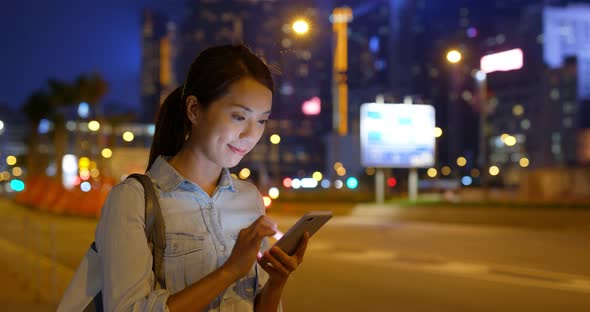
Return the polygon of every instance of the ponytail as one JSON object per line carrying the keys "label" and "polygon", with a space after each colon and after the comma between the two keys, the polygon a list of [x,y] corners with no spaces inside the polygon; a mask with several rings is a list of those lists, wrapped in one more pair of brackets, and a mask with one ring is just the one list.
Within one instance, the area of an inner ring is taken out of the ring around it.
{"label": "ponytail", "polygon": [[180,150],[190,129],[188,119],[186,115],[184,102],[182,100],[182,87],[178,87],[168,95],[159,108],[153,141],[151,147],[147,172],[151,167],[159,155],[169,156],[175,156]]}

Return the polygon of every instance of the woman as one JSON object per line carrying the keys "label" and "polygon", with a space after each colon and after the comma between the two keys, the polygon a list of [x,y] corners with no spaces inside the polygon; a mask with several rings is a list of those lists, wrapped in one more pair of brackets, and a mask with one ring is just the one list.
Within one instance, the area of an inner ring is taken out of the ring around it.
{"label": "woman", "polygon": [[259,254],[262,245],[267,246],[267,238],[275,234],[276,225],[266,216],[261,195],[253,184],[231,178],[228,168],[233,167],[252,149],[262,136],[272,106],[273,82],[269,69],[258,57],[242,45],[232,46],[227,45],[209,48],[201,53],[192,64],[183,87],[172,92],[163,103],[159,113],[147,171],[155,186],[158,194],[166,230],[166,248],[164,254],[164,266],[166,289],[154,289],[153,261],[144,231],[144,197],[141,184],[134,179],[128,179],[112,189],[106,202],[96,233],[96,241],[104,278],[103,299],[105,311],[276,311],[280,308],[281,294],[289,276],[302,261],[309,237],[305,235],[295,255],[289,256],[276,247]]}

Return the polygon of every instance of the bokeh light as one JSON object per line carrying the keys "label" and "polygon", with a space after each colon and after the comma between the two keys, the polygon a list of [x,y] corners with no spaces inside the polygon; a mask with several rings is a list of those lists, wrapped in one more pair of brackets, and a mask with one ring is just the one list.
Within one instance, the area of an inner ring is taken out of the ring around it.
{"label": "bokeh light", "polygon": [[489,169],[489,174],[492,176],[496,176],[500,173],[500,169],[496,166],[491,166]]}
{"label": "bokeh light", "polygon": [[435,127],[435,136],[436,138],[440,138],[443,134],[443,130],[439,127]]}
{"label": "bokeh light", "polygon": [[270,136],[270,142],[275,145],[280,143],[281,139],[281,138],[278,134],[274,134]]}
{"label": "bokeh light", "polygon": [[295,32],[296,33],[301,35],[306,34],[309,30],[309,23],[302,19],[299,19],[293,23],[292,28]]}
{"label": "bokeh light", "polygon": [[461,53],[459,51],[455,50],[452,50],[448,52],[446,56],[447,60],[451,63],[457,63],[461,61],[462,57]]}
{"label": "bokeh light", "polygon": [[100,123],[98,121],[94,120],[88,123],[88,129],[92,131],[98,131],[100,128]]}
{"label": "bokeh light", "polygon": [[124,141],[129,142],[133,141],[134,139],[134,134],[132,132],[128,131],[124,132],[122,136]]}
{"label": "bokeh light", "polygon": [[263,199],[265,207],[266,208],[267,208],[271,205],[272,201],[272,199],[270,197],[266,196],[264,196]]}
{"label": "bokeh light", "polygon": [[461,156],[462,157],[457,158],[457,165],[461,167],[464,167],[467,163],[467,161],[465,157]]}
{"label": "bokeh light", "polygon": [[251,174],[251,173],[250,169],[246,168],[243,168],[239,173],[239,178],[243,179],[247,179]]}
{"label": "bokeh light", "polygon": [[427,171],[427,175],[431,178],[432,178],[436,177],[438,173],[436,169],[434,168],[429,168]]}
{"label": "bokeh light", "polygon": [[104,148],[101,152],[102,157],[106,158],[107,159],[112,157],[112,150],[108,148]]}
{"label": "bokeh light", "polygon": [[354,177],[349,177],[346,182],[347,187],[350,189],[356,189],[358,186],[358,180]]}
{"label": "bokeh light", "polygon": [[268,192],[270,198],[272,199],[276,199],[278,198],[280,193],[278,188],[274,187],[271,187]]}
{"label": "bokeh light", "polygon": [[286,188],[291,188],[292,186],[292,179],[288,177],[284,179],[283,180],[283,186]]}
{"label": "bokeh light", "polygon": [[11,156],[7,156],[6,161],[6,163],[10,166],[12,166],[16,164],[17,162],[17,160],[15,156],[9,155]]}

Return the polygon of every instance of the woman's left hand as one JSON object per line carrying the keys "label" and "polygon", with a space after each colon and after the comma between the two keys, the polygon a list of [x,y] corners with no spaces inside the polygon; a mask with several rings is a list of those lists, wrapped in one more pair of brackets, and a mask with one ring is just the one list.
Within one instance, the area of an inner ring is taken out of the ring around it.
{"label": "woman's left hand", "polygon": [[297,269],[299,265],[303,262],[303,258],[306,250],[309,239],[309,233],[305,233],[299,244],[295,253],[291,257],[279,248],[275,246],[265,252],[258,260],[259,265],[269,274],[269,281],[282,282],[286,282],[290,274]]}

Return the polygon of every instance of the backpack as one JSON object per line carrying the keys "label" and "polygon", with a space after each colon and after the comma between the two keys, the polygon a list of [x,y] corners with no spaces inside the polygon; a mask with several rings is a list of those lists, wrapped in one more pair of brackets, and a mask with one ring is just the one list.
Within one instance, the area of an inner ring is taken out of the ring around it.
{"label": "backpack", "polygon": [[[84,258],[78,267],[56,310],[59,312],[81,311],[86,312],[100,312],[104,311],[102,298],[103,278],[100,268],[99,255],[95,244],[93,241]],[[145,206],[145,233],[152,253],[153,261],[153,265],[152,269],[155,275],[155,287],[159,285],[162,290],[166,288],[163,264],[163,255],[165,248],[165,230],[162,213],[160,207],[157,195],[151,180],[148,176],[141,174],[133,174],[128,177],[138,180],[142,185],[144,190]]]}

